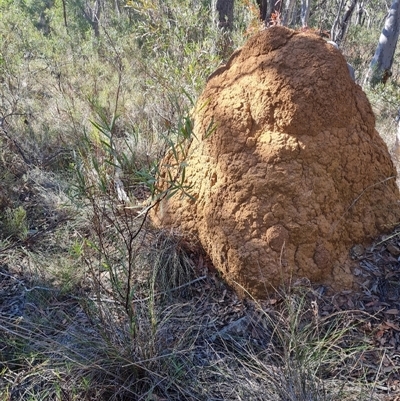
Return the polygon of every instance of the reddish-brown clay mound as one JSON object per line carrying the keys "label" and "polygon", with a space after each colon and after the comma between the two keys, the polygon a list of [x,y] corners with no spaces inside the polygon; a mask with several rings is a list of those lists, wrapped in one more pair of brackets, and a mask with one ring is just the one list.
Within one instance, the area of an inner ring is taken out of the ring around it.
{"label": "reddish-brown clay mound", "polygon": [[[281,27],[274,27],[256,34],[243,48],[235,52],[226,66],[219,68],[210,78],[194,112],[194,132],[196,137],[190,145],[185,174],[185,183],[191,187],[190,193],[194,198],[174,196],[161,202],[152,213],[153,221],[160,226],[177,228],[186,235],[195,235],[228,282],[238,288],[244,288],[256,297],[263,297],[270,289],[290,280],[302,277],[337,288],[350,288],[353,282],[349,252],[352,245],[366,243],[400,221],[399,198],[395,171],[386,146],[375,129],[375,119],[369,103],[361,88],[351,80],[346,62],[340,52],[313,33],[297,32]],[[212,124],[217,128],[210,136],[204,135]]]}

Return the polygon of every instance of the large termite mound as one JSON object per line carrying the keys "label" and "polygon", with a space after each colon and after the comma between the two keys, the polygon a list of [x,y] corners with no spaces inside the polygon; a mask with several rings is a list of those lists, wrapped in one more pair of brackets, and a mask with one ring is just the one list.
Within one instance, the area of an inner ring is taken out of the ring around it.
{"label": "large termite mound", "polygon": [[[184,183],[191,197],[175,195],[164,199],[152,212],[153,221],[159,226],[176,228],[186,235],[197,237],[215,265],[229,283],[258,297],[264,297],[267,291],[291,280],[302,277],[337,288],[350,288],[353,282],[349,251],[354,244],[365,244],[400,221],[399,197],[395,170],[386,146],[375,129],[375,119],[369,103],[361,88],[351,79],[345,59],[338,50],[313,33],[297,32],[281,27],[275,27],[260,32],[250,39],[244,47],[234,53],[228,63],[212,74],[194,112],[194,136],[183,169],[185,173]],[[165,157],[164,173],[159,182],[161,186],[173,176],[174,156],[170,154]]]}

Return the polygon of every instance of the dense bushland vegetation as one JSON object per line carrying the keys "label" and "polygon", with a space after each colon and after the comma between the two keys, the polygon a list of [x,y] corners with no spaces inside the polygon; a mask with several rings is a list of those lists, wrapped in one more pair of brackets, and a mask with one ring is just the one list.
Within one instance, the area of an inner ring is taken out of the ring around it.
{"label": "dense bushland vegetation", "polygon": [[[236,0],[232,30],[221,29],[211,1],[173,0],[112,1],[58,0],[0,0],[0,400],[195,400],[228,399],[333,400],[344,396],[372,399],[374,388],[365,383],[369,377],[359,363],[370,345],[353,333],[364,317],[341,313],[320,319],[315,307],[319,295],[311,289],[294,289],[284,293],[277,309],[272,310],[275,298],[266,306],[239,301],[216,277],[206,274],[204,255],[179,237],[153,230],[146,223],[147,209],[165,194],[155,186],[159,160],[168,149],[183,149],[192,132],[190,111],[207,78],[254,31],[261,28],[256,1]],[[351,24],[342,44],[343,52],[356,69],[357,81],[361,83],[374,51],[386,11],[386,2],[370,1],[364,4],[362,24]],[[398,65],[387,85],[369,91],[383,136],[393,145],[398,105]],[[257,342],[220,335],[227,310],[254,315],[246,330],[259,331]],[[328,32],[343,9],[333,0],[312,4],[309,26]],[[174,193],[187,190],[171,176],[169,184]]]}

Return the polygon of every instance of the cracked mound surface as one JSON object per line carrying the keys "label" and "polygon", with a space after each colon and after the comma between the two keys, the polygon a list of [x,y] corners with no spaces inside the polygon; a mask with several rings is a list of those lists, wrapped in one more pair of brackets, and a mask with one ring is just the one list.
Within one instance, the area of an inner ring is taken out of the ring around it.
{"label": "cracked mound surface", "polygon": [[[336,289],[350,288],[353,283],[349,250],[354,244],[365,244],[400,221],[399,194],[396,184],[396,173],[385,144],[375,129],[375,119],[369,103],[361,88],[351,80],[345,60],[338,50],[313,33],[292,31],[283,27],[274,27],[256,34],[239,50],[234,53],[226,66],[219,68],[210,78],[194,112],[194,132],[196,137],[190,145],[184,182],[191,187],[189,192],[194,198],[174,196],[161,202],[151,213],[155,225],[176,228],[185,234],[197,237],[216,267],[230,284],[257,297],[265,296],[266,292],[290,280],[306,277],[312,281],[329,285]],[[205,135],[211,124],[217,128],[211,135]],[[171,155],[166,157],[165,164],[171,163]]]}

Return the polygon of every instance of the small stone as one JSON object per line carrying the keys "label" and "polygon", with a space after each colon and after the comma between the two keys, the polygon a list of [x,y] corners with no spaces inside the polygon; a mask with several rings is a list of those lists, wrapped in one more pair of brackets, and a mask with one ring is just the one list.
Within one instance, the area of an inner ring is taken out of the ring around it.
{"label": "small stone", "polygon": [[365,248],[361,245],[358,244],[358,245],[353,246],[350,251],[351,258],[355,260],[356,260],[363,256],[364,252],[365,252]]}

